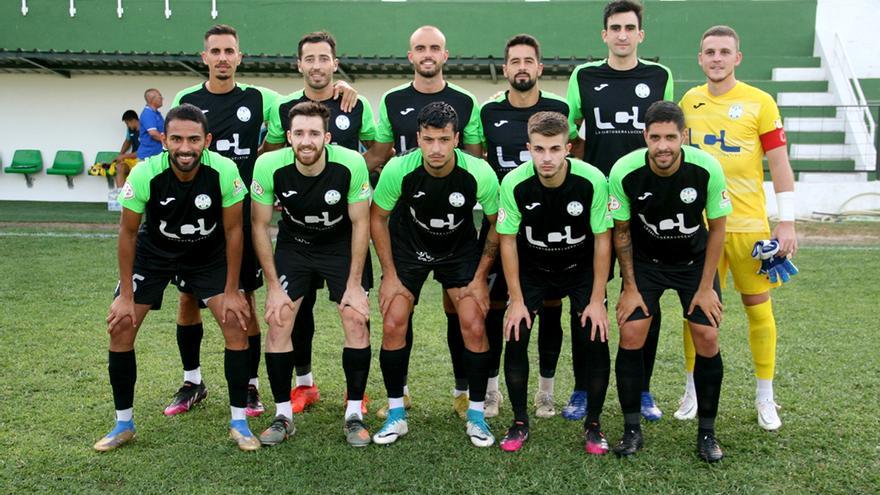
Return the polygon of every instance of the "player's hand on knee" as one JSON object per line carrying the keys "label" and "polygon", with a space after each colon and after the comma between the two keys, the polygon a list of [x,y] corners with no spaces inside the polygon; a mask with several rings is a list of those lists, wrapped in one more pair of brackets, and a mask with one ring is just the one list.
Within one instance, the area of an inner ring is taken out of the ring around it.
{"label": "player's hand on knee", "polygon": [[589,303],[584,309],[580,316],[581,327],[586,329],[588,320],[590,323],[590,340],[594,342],[598,336],[600,342],[606,342],[608,329],[611,325],[607,315],[607,311],[603,303]]}
{"label": "player's hand on knee", "polygon": [[489,308],[489,294],[488,285],[485,280],[474,279],[466,286],[460,290],[456,300],[460,301],[467,297],[472,297],[476,302],[483,317],[487,315]]}
{"label": "player's hand on knee", "polygon": [[340,105],[341,111],[348,113],[352,111],[358,100],[358,94],[356,90],[346,82],[338,79],[334,84],[333,89],[333,99],[342,98]]}
{"label": "player's hand on knee", "polygon": [[402,283],[398,278],[386,277],[384,275],[380,287],[379,299],[380,305],[380,311],[384,318],[390,308],[393,301],[396,297],[400,296],[404,297],[412,303],[414,300],[414,296]]}
{"label": "player's hand on knee", "polygon": [[133,298],[120,296],[117,296],[111,304],[106,321],[108,324],[108,333],[112,334],[116,329],[126,318],[130,318],[132,327],[137,328],[139,323],[137,320]]}
{"label": "player's hand on knee", "polygon": [[226,325],[228,318],[228,314],[232,313],[233,317],[237,320],[242,330],[246,332],[250,316],[250,309],[246,299],[239,290],[232,290],[224,293],[221,307],[222,323]]}
{"label": "player's hand on knee", "polygon": [[637,309],[641,309],[646,316],[650,316],[648,309],[641,295],[637,289],[624,289],[621,294],[616,307],[616,315],[618,326],[621,327],[634,312]]}
{"label": "player's hand on knee", "polygon": [[345,307],[349,307],[363,316],[367,320],[369,320],[369,303],[367,293],[360,285],[349,285],[342,297],[338,306],[339,310],[342,311]]}
{"label": "player's hand on knee", "polygon": [[282,326],[282,313],[285,308],[291,313],[294,309],[294,304],[285,291],[279,287],[275,288],[270,287],[267,292],[265,320],[270,325],[274,324],[278,326]]}
{"label": "player's hand on knee", "polygon": [[713,327],[719,327],[722,319],[723,311],[723,306],[717,294],[713,288],[699,288],[693,297],[687,314],[690,316],[693,312],[695,308],[699,307],[703,312]]}
{"label": "player's hand on knee", "polygon": [[507,312],[503,329],[503,336],[505,341],[515,340],[519,341],[520,326],[524,323],[526,327],[530,329],[532,325],[531,315],[522,301],[512,301],[509,306]]}

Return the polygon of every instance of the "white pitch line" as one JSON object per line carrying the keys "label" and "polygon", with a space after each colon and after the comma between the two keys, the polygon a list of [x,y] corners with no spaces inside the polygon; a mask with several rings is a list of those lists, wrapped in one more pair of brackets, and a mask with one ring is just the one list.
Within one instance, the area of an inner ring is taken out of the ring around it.
{"label": "white pitch line", "polygon": [[0,232],[0,237],[38,237],[47,238],[86,238],[90,239],[105,238],[115,238],[119,235],[115,233],[95,233],[73,232]]}

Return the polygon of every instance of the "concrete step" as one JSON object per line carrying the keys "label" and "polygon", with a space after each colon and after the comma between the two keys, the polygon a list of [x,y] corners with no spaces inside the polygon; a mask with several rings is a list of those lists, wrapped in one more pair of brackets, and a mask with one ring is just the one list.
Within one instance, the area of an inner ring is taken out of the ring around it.
{"label": "concrete step", "polygon": [[832,106],[838,103],[836,97],[833,93],[823,92],[786,92],[777,94],[777,105],[782,106]]}
{"label": "concrete step", "polygon": [[792,132],[790,129],[786,128],[786,133],[787,139],[789,144],[843,144],[845,141],[845,134],[843,131],[837,132],[830,132],[826,131],[822,132]]}
{"label": "concrete step", "polygon": [[777,81],[823,81],[827,80],[827,75],[824,68],[820,67],[777,67],[772,70],[772,80]]}
{"label": "concrete step", "polygon": [[791,117],[789,118],[784,118],[784,127],[787,133],[802,132],[845,132],[845,120],[841,118],[805,117]]}
{"label": "concrete step", "polygon": [[832,106],[823,107],[801,106],[796,106],[790,107],[780,106],[780,113],[784,119],[795,118],[837,118],[837,109]]}
{"label": "concrete step", "polygon": [[852,158],[857,152],[853,146],[845,144],[792,144],[789,151],[790,160],[847,160]]}

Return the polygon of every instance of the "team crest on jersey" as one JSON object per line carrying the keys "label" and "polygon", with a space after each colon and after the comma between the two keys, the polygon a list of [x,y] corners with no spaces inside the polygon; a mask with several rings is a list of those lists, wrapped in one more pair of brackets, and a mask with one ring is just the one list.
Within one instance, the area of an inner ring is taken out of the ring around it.
{"label": "team crest on jersey", "polygon": [[507,216],[506,212],[504,208],[499,208],[497,216],[497,222],[499,223],[503,223]]}
{"label": "team crest on jersey", "polygon": [[206,194],[200,194],[195,198],[194,203],[197,208],[201,210],[206,210],[211,206],[212,202],[210,196]]}
{"label": "team crest on jersey", "polygon": [[449,203],[454,207],[462,207],[465,203],[465,198],[463,194],[457,192],[453,192],[449,197]]}
{"label": "team crest on jersey", "polygon": [[122,195],[123,199],[131,199],[135,196],[133,188],[130,183],[126,181],[122,189]]}
{"label": "team crest on jersey", "polygon": [[234,189],[233,190],[233,195],[237,195],[244,191],[244,186],[243,182],[240,178],[236,178],[233,182]]}
{"label": "team crest on jersey", "polygon": [[365,182],[360,186],[359,197],[361,198],[365,198],[369,197],[370,187],[369,182]]}
{"label": "team crest on jersey", "polygon": [[578,216],[582,214],[584,210],[582,203],[575,201],[570,201],[567,206],[566,209],[569,215],[574,216]]}
{"label": "team crest on jersey", "polygon": [[338,203],[341,199],[341,194],[336,190],[331,189],[325,193],[324,198],[325,202],[329,205],[334,205]]}
{"label": "team crest on jersey", "polygon": [[237,109],[236,115],[238,119],[242,122],[248,122],[251,118],[251,112],[246,106],[242,106]]}
{"label": "team crest on jersey", "polygon": [[264,191],[262,187],[256,179],[255,178],[252,182],[251,189],[256,195],[263,195]]}
{"label": "team crest on jersey", "polygon": [[732,119],[739,119],[743,114],[743,109],[742,105],[738,104],[734,104],[729,107],[728,116]]}
{"label": "team crest on jersey", "polygon": [[608,206],[609,211],[614,211],[619,210],[621,206],[619,200],[615,197],[610,195],[609,197],[609,201]]}
{"label": "team crest on jersey", "polygon": [[682,202],[686,204],[690,204],[694,202],[697,198],[698,194],[696,190],[692,187],[688,187],[683,189],[680,193],[680,198]]}
{"label": "team crest on jersey", "polygon": [[350,120],[347,116],[343,115],[338,115],[335,120],[335,126],[340,130],[347,130],[351,124]]}
{"label": "team crest on jersey", "polygon": [[635,88],[635,94],[640,98],[647,98],[651,93],[650,88],[647,84],[643,83],[639,83]]}

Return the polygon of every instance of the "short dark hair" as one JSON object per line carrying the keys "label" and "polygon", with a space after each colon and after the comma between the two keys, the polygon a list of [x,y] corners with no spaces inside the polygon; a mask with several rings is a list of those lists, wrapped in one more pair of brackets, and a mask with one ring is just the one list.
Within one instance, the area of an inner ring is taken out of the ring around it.
{"label": "short dark hair", "polygon": [[122,121],[137,120],[139,120],[139,117],[136,111],[129,109],[124,112],[122,116]]}
{"label": "short dark hair", "polygon": [[237,30],[231,26],[224,24],[216,24],[210,28],[206,31],[204,36],[204,40],[207,41],[210,36],[219,35],[232,35],[238,40]]}
{"label": "short dark hair", "polygon": [[529,118],[527,126],[528,134],[537,134],[548,137],[556,136],[561,134],[568,136],[570,128],[568,118],[559,112],[546,111],[542,111],[534,114]]}
{"label": "short dark hair", "polygon": [[305,44],[318,43],[327,43],[331,49],[332,56],[336,59],[336,42],[334,37],[328,31],[316,31],[305,35],[301,38],[298,44],[298,57],[302,57],[302,49]]}
{"label": "short dark hair", "polygon": [[608,19],[613,15],[621,13],[632,12],[636,15],[638,23],[637,28],[642,29],[642,23],[643,7],[641,3],[633,0],[615,0],[608,3],[605,7],[603,21],[603,29],[607,29],[608,25]]}
{"label": "short dark hair", "polygon": [[453,132],[457,133],[459,130],[458,116],[454,108],[449,104],[443,101],[435,101],[423,107],[417,117],[417,121],[419,130],[424,128],[431,127],[438,129],[444,129],[447,125],[451,123],[453,127]]}
{"label": "short dark hair", "polygon": [[537,60],[541,61],[540,45],[536,38],[528,34],[520,34],[513,37],[508,40],[505,47],[504,58],[505,64],[507,61],[510,48],[519,45],[524,45],[532,47],[535,51]]}
{"label": "short dark hair", "polygon": [[201,124],[204,133],[208,134],[208,124],[207,119],[201,109],[189,103],[184,103],[169,110],[165,118],[165,128],[168,129],[169,123],[175,120],[182,120],[195,122]]}
{"label": "short dark hair", "polygon": [[330,110],[320,102],[306,101],[293,106],[288,113],[289,122],[296,116],[314,117],[315,116],[322,118],[325,133],[329,128]]}
{"label": "short dark hair", "polygon": [[732,37],[735,41],[737,50],[739,50],[740,42],[738,34],[732,27],[724,25],[717,25],[711,27],[704,32],[701,38],[701,50],[702,48],[702,41],[711,36]]}
{"label": "short dark hair", "polygon": [[645,129],[648,130],[653,123],[662,122],[671,122],[675,123],[680,131],[684,129],[685,125],[685,118],[682,110],[678,105],[671,101],[659,100],[650,105],[645,114]]}

